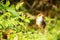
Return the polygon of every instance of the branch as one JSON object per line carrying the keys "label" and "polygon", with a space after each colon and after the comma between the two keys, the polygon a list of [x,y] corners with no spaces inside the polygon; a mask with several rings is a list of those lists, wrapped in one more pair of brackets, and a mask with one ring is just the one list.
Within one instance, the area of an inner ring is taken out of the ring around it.
{"label": "branch", "polygon": [[43,2],[41,1],[39,1],[39,3],[36,7],[36,9],[40,7],[42,4],[43,6]]}
{"label": "branch", "polygon": [[30,8],[31,8],[31,5],[26,1],[24,1],[25,4]]}
{"label": "branch", "polygon": [[35,0],[32,5],[31,8],[32,10],[34,7],[38,2],[38,0]]}

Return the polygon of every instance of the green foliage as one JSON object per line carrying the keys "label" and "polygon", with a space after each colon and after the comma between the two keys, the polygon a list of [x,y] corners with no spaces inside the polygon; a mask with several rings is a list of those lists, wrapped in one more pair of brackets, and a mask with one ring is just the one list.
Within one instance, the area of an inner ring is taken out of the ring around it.
{"label": "green foliage", "polygon": [[5,5],[7,8],[10,4],[10,2],[11,1],[7,0]]}
{"label": "green foliage", "polygon": [[[57,20],[56,16],[55,18],[45,17],[44,21],[46,22],[46,26],[44,34],[41,33],[39,29],[37,30],[33,29],[35,28],[30,28],[30,26],[28,26],[29,22],[30,24],[32,19],[31,18],[27,18],[25,14],[27,10],[25,7],[24,2],[18,2],[18,3],[14,5],[15,4],[11,4],[9,0],[6,0],[6,1],[5,5],[3,1],[5,0],[1,0],[0,3],[0,11],[1,9],[2,13],[0,13],[0,40],[3,40],[3,35],[4,37],[3,33],[6,32],[6,29],[10,29],[14,31],[11,33],[10,34],[9,38],[6,40],[12,40],[17,36],[18,36],[18,40],[60,40],[60,20]],[[56,7],[53,9],[51,10],[55,12],[56,11]],[[46,6],[48,7],[48,3]],[[31,25],[31,27],[32,27],[32,26]]]}

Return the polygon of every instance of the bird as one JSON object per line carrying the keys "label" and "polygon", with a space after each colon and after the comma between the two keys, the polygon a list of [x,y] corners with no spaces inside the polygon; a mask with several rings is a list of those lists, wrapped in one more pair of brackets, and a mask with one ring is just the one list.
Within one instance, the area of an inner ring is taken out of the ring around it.
{"label": "bird", "polygon": [[44,33],[44,31],[46,24],[44,20],[44,16],[43,13],[39,13],[36,17],[36,25],[40,28],[42,33]]}
{"label": "bird", "polygon": [[44,20],[44,17],[43,12],[39,12],[35,15],[37,16],[30,15],[32,14],[26,13],[28,14],[26,15],[32,19],[29,24],[30,27],[33,28],[37,29],[41,29],[41,31],[43,34],[46,24]]}

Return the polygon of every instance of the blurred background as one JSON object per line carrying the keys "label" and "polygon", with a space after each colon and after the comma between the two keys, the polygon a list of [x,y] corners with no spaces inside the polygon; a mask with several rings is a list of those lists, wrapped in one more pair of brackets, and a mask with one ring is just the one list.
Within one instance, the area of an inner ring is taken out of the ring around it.
{"label": "blurred background", "polygon": [[[0,0],[0,40],[60,40],[60,0]],[[44,34],[38,32],[42,31],[38,28],[35,28],[32,26],[36,24],[34,24],[35,20],[34,17],[36,17],[39,12],[42,12],[44,16],[44,20],[46,24],[46,26],[44,30]]]}

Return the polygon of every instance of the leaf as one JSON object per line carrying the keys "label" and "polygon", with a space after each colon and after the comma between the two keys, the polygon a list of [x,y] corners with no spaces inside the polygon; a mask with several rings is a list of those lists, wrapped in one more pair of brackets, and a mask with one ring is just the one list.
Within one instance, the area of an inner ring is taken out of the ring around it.
{"label": "leaf", "polygon": [[5,5],[7,8],[10,4],[9,0],[7,0]]}
{"label": "leaf", "polygon": [[0,24],[0,29],[2,29],[2,26]]}
{"label": "leaf", "polygon": [[30,23],[29,19],[25,19],[24,21],[28,23]]}
{"label": "leaf", "polygon": [[21,24],[19,25],[24,26],[24,23],[22,22],[19,23]]}
{"label": "leaf", "polygon": [[0,10],[3,10],[1,11],[6,12],[6,8],[4,4],[0,3]]}
{"label": "leaf", "polygon": [[17,3],[16,7],[16,11],[17,10],[22,6],[24,2],[19,3],[21,2]]}
{"label": "leaf", "polygon": [[12,4],[11,6],[7,8],[7,11],[11,12],[14,16],[18,16],[18,14],[14,8],[14,6]]}

